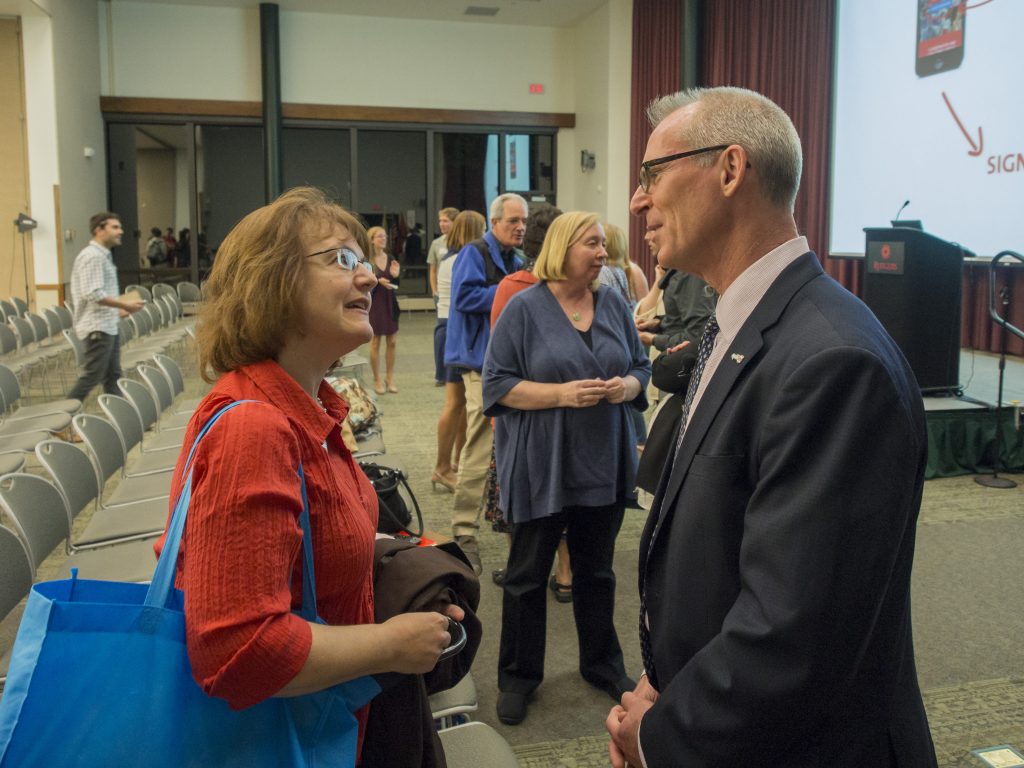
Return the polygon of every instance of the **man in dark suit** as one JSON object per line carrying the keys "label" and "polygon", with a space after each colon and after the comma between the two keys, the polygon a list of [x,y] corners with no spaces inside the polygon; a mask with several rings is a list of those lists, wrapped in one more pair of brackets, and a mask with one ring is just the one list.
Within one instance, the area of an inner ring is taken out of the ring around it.
{"label": "man in dark suit", "polygon": [[934,752],[916,676],[911,630],[910,579],[927,448],[922,404],[917,383],[899,350],[866,306],[826,275],[796,228],[792,213],[802,164],[799,138],[784,111],[764,97],[742,89],[718,88],[685,92],[655,101],[648,112],[654,125],[631,210],[645,216],[647,234],[663,266],[698,274],[720,295],[715,314],[704,332],[674,457],[666,465],[640,545],[641,641],[646,675],[607,717],[612,765],[660,766],[936,766]]}

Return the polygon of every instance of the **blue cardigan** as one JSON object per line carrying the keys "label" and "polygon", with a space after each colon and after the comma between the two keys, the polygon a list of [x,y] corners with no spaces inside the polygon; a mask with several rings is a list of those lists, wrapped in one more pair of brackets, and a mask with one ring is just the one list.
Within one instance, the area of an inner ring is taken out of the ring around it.
{"label": "blue cardigan", "polygon": [[[595,315],[591,330],[593,350],[589,349],[544,282],[515,295],[503,311],[493,331],[482,370],[484,413],[496,417],[495,446],[500,496],[499,505],[508,520],[517,523],[549,516],[568,506],[604,506],[634,498],[637,436],[627,409],[647,410],[646,388],[652,367],[639,339],[625,301],[603,285],[595,295]],[[556,408],[540,410],[517,410],[497,403],[520,381],[555,383],[630,375],[639,379],[642,392],[631,403],[613,404],[603,401],[589,408]]]}

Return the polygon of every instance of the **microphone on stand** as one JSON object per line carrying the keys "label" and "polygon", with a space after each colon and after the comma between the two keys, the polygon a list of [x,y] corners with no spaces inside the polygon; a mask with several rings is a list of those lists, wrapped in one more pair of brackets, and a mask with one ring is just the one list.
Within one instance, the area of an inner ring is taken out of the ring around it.
{"label": "microphone on stand", "polygon": [[894,223],[900,219],[900,216],[905,208],[910,204],[910,200],[908,198],[900,207],[896,215],[892,221]]}

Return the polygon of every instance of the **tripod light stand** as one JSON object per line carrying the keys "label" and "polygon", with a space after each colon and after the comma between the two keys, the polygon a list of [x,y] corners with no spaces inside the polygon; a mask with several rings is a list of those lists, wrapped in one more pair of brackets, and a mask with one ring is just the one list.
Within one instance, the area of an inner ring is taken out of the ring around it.
{"label": "tripod light stand", "polygon": [[37,221],[23,213],[19,213],[18,217],[14,222],[18,232],[22,235],[23,266],[25,285],[25,300],[27,305],[31,305],[31,299],[29,285],[29,279],[27,263],[27,249],[25,237],[25,233],[36,228],[38,225]]}
{"label": "tripod light stand", "polygon": [[1024,332],[1009,323],[1007,317],[1010,300],[1008,285],[1004,285],[1000,293],[1000,297],[1004,315],[1000,316],[996,308],[996,271],[999,261],[1005,256],[1024,262],[1024,256],[1012,251],[1002,251],[993,258],[990,265],[989,285],[990,301],[990,315],[994,321],[1002,327],[1000,351],[997,404],[995,412],[995,424],[993,470],[991,475],[978,476],[974,478],[975,482],[988,488],[1009,489],[1017,487],[1016,481],[998,476],[1003,446],[1001,422],[1003,385],[1006,359],[1008,331],[1024,339]]}

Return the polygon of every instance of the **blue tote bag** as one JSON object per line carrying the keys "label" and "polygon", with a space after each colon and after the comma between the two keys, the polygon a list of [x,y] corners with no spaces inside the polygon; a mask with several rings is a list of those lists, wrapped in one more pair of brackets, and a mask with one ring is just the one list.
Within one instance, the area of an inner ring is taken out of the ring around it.
{"label": "blue tote bag", "polygon": [[[173,588],[176,560],[191,495],[191,460],[199,441],[224,412],[246,401],[237,401],[216,412],[197,437],[185,465],[188,474],[171,519],[164,548],[150,585],[73,578],[36,584],[31,591],[15,641],[7,683],[0,704],[0,768],[39,766],[105,767],[240,766],[255,768],[289,766],[355,766],[358,725],[353,713],[381,690],[372,677],[364,677],[307,696],[270,699],[242,711],[232,711],[224,700],[208,697],[193,679],[186,648],[182,592]],[[308,504],[303,473],[299,465],[303,502],[303,618],[317,622]]]}

